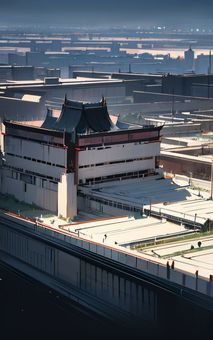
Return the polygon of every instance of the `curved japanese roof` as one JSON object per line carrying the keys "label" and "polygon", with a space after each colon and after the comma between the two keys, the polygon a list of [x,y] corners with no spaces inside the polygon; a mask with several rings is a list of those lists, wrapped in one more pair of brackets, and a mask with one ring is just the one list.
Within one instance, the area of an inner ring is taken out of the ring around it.
{"label": "curved japanese roof", "polygon": [[105,100],[103,98],[101,102],[95,103],[88,103],[76,102],[65,99],[60,116],[55,122],[52,128],[58,130],[65,130],[68,132],[76,131],[76,133],[83,134],[88,131],[95,132],[99,132],[110,131],[114,126],[109,116]]}
{"label": "curved japanese roof", "polygon": [[54,117],[47,115],[42,125],[41,124],[41,128],[51,129],[55,127],[54,126],[56,122],[57,118],[55,117]]}

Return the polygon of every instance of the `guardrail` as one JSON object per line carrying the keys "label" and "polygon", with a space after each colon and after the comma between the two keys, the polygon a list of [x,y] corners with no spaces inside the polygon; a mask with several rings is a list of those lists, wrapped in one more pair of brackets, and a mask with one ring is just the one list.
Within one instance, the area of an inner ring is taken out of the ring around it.
{"label": "guardrail", "polygon": [[[188,214],[170,210],[168,209],[155,207],[151,209],[145,208],[144,209],[144,214],[148,216],[151,216],[159,218],[164,218],[170,221],[172,221],[176,223],[181,223],[190,228],[199,229],[203,229],[204,226],[208,219],[203,217],[197,217],[197,214],[193,215]],[[174,214],[171,213],[174,212]]]}

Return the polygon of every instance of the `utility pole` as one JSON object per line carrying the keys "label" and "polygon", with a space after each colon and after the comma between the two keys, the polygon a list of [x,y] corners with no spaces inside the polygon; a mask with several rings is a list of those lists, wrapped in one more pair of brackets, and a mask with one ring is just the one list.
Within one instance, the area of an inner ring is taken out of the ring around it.
{"label": "utility pole", "polygon": [[213,161],[212,159],[211,168],[211,196],[210,197],[212,201],[213,195]]}
{"label": "utility pole", "polygon": [[174,116],[174,88],[173,86],[172,95],[172,122],[173,124]]}
{"label": "utility pole", "polygon": [[210,81],[211,67],[211,49],[209,52],[209,60],[208,75],[207,79],[208,81],[208,100],[210,97]]}

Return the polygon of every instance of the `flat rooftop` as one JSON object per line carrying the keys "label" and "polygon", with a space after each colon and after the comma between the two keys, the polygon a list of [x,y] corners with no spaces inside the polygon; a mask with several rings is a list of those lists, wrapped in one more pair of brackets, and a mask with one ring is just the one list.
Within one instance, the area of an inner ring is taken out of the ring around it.
{"label": "flat rooftop", "polygon": [[195,231],[184,228],[186,227],[169,222],[165,220],[161,220],[151,217],[136,219],[133,217],[121,217],[119,218],[115,218],[77,224],[72,224],[63,227],[64,230],[72,232],[76,232],[77,231],[80,235],[89,237],[92,240],[110,245],[116,244],[125,246],[153,240],[161,238],[165,238],[178,235],[184,235]]}
{"label": "flat rooftop", "polygon": [[194,233],[194,230],[187,229],[183,226],[167,221],[164,219],[161,220],[153,217],[147,217],[136,219],[133,217],[124,215],[115,217],[106,214],[93,212],[86,212],[80,211],[77,217],[72,221],[66,221],[49,212],[30,205],[15,201],[13,198],[2,196],[0,194],[0,207],[8,210],[12,207],[14,212],[18,215],[24,216],[57,230],[69,232],[71,236],[76,235],[87,239],[91,241],[95,241],[99,243],[104,243],[112,246],[116,244],[126,246],[130,246],[133,244],[149,242],[153,240],[157,240],[163,238],[174,237],[178,235],[184,235]]}
{"label": "flat rooftop", "polygon": [[73,85],[73,86],[77,85],[92,84],[123,84],[123,80],[121,79],[90,78],[71,78],[63,79],[65,78],[51,79],[51,77],[43,80],[35,80],[11,81],[7,83],[0,83],[0,88],[13,88],[28,87],[32,86],[37,87],[46,86],[44,87],[53,86],[69,86]]}
{"label": "flat rooftop", "polygon": [[[164,142],[167,146],[166,141],[168,141],[172,144],[168,144],[168,147],[172,148],[173,147],[172,143],[174,140],[174,147],[181,147],[181,143],[182,144],[186,146],[199,146],[204,144],[213,143],[213,135],[211,134],[199,134],[201,135],[183,136],[185,137],[173,136],[175,137],[168,136],[162,137],[164,138]],[[178,144],[179,142],[179,146]]]}
{"label": "flat rooftop", "polygon": [[[180,162],[182,159],[198,161],[198,160],[203,162],[202,163],[210,164],[210,165],[212,164],[213,156],[212,154],[208,155],[197,155],[199,156],[194,155],[190,155],[185,153],[181,153],[181,150],[177,150],[171,151],[173,150],[165,151],[165,149],[163,150],[161,150],[161,155],[171,157],[175,157],[176,159],[180,159]],[[183,148],[183,151],[187,149]]]}
{"label": "flat rooftop", "polygon": [[95,197],[98,197],[107,200],[112,200],[126,204],[130,203],[135,205],[141,207],[145,204],[155,204],[165,202],[172,202],[183,201],[191,197],[191,193],[187,190],[188,186],[184,183],[183,185],[179,185],[175,183],[172,179],[163,178],[158,175],[144,178],[140,178],[133,180],[129,180],[117,182],[112,182],[106,186],[99,184],[99,186],[95,188],[94,186],[87,189],[88,193],[89,194]]}
{"label": "flat rooftop", "polygon": [[[174,261],[175,268],[189,272],[193,274],[198,270],[198,274],[204,277],[209,277],[213,272],[213,235],[205,236],[201,236],[197,235],[197,237],[193,239],[183,241],[173,242],[158,246],[153,246],[146,249],[139,251],[144,254],[152,256],[159,259],[168,259],[170,263]],[[201,247],[197,246],[199,241],[201,242]]]}
{"label": "flat rooftop", "polygon": [[205,220],[209,219],[213,220],[213,201],[211,200],[205,199],[198,197],[196,199],[192,199],[190,200],[177,202],[169,203],[165,206],[165,205],[161,203],[153,205],[152,206],[152,211],[157,211],[161,210],[162,213],[166,213],[171,215],[174,216],[181,217],[186,216],[184,217],[192,221],[196,218],[196,221],[199,222],[199,220],[202,224]]}

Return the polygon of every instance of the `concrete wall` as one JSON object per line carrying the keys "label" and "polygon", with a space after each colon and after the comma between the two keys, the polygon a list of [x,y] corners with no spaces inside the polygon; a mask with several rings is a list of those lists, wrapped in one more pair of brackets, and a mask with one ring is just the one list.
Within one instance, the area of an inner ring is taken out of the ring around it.
{"label": "concrete wall", "polygon": [[183,102],[186,100],[192,100],[197,98],[193,98],[190,96],[185,96],[177,95],[162,93],[153,92],[139,91],[134,91],[133,93],[134,103],[138,103],[157,102],[170,102],[174,101],[177,102]]}
{"label": "concrete wall", "polygon": [[46,114],[45,103],[45,99],[43,98],[39,103],[35,102],[27,101],[19,99],[7,97],[1,97],[0,95],[0,120],[5,119],[9,120],[24,121],[38,120],[42,120],[45,118]]}
{"label": "concrete wall", "polygon": [[[0,232],[0,249],[14,256],[31,265],[52,275],[57,279],[61,279],[66,283],[77,285],[79,284],[79,278],[85,282],[81,284],[81,288],[91,292],[95,292],[99,291],[98,295],[104,298],[108,299],[114,288],[110,286],[107,288],[107,282],[113,278],[103,271],[97,277],[97,272],[90,264],[79,268],[79,261],[75,259],[71,256],[69,257],[63,253],[59,255],[57,250],[36,241],[32,241],[27,237],[23,235],[19,235],[11,229],[1,225]],[[138,270],[166,280],[169,282],[178,284],[180,289],[188,288],[212,297],[213,295],[213,289],[211,289],[211,281],[207,278],[190,274],[175,268],[171,269],[167,268],[166,261],[161,259],[157,261],[150,258],[144,257],[134,251],[129,251],[117,246],[112,247],[69,235],[69,233],[57,231],[50,227],[45,227],[41,224],[35,227],[34,223],[31,224],[22,220],[21,224],[34,232],[38,233],[41,237],[47,235],[53,238],[53,240],[65,245],[72,244],[113,260],[116,262],[121,263]],[[121,303],[119,296],[121,294],[114,294],[114,304]],[[97,288],[97,284],[101,287],[101,291]],[[154,318],[153,310],[151,314]],[[138,305],[135,311],[139,308]]]}
{"label": "concrete wall", "polygon": [[[28,273],[32,273],[32,269],[37,269],[38,273],[40,272],[39,279],[42,280],[42,274],[48,274],[48,278],[46,282],[49,287],[57,285],[57,288],[67,295],[75,299],[81,303],[87,304],[94,309],[97,308],[101,311],[109,314],[113,320],[127,318],[129,313],[137,319],[155,320],[157,316],[157,294],[154,289],[121,276],[117,273],[103,268],[103,267],[90,263],[85,260],[78,257],[57,249],[42,242],[43,241],[34,240],[29,237],[4,226],[0,227],[0,250],[7,254],[11,255],[22,262],[29,265]],[[73,244],[79,245],[85,249],[96,252],[103,253],[107,256],[116,256],[109,250],[94,244],[90,244],[81,240],[73,239]],[[71,240],[68,236],[55,233],[54,231],[49,231],[36,226],[36,231],[44,237],[47,235],[56,236],[56,240],[62,244],[67,245],[71,244]],[[130,258],[120,256],[119,261],[128,261],[129,264],[133,264]]]}
{"label": "concrete wall", "polygon": [[171,155],[167,155],[162,152],[160,158],[160,164],[164,166],[163,167],[164,171],[173,173],[174,174],[178,174],[205,180],[210,180],[211,176],[211,162],[204,162],[194,157],[194,159],[187,158],[181,157],[176,158],[175,154]]}
{"label": "concrete wall", "polygon": [[200,124],[196,123],[190,124],[185,123],[187,124],[171,125],[165,125],[162,130],[161,135],[164,136],[186,136],[192,135],[196,133],[201,133],[201,128]]}
{"label": "concrete wall", "polygon": [[[57,213],[57,202],[58,198],[57,189],[57,185],[52,185],[54,184],[47,181],[44,185],[47,187],[41,187],[37,182],[37,185],[30,184],[23,181],[19,180],[9,177],[8,170],[4,169],[6,170],[0,172],[1,177],[0,186],[0,192],[4,194],[8,194],[12,195],[19,200],[30,204],[34,204],[38,206],[53,212]],[[38,178],[37,181],[38,182]]]}
{"label": "concrete wall", "polygon": [[198,96],[199,95],[200,97],[209,98],[207,97],[212,98],[213,98],[213,87],[211,83],[209,87],[207,83],[204,85],[199,84],[201,85],[198,84],[193,86],[192,87],[192,93],[194,96]]}
{"label": "concrete wall", "polygon": [[171,113],[172,107],[173,106],[174,107],[174,111],[180,112],[184,111],[188,112],[201,109],[211,109],[213,105],[213,101],[212,99],[206,100],[201,100],[197,99],[195,100],[188,101],[182,102],[174,102],[174,105],[170,102],[145,103],[124,104],[108,105],[108,110],[109,110],[111,114],[128,114],[132,112],[137,113],[155,113],[159,116],[159,113]]}

